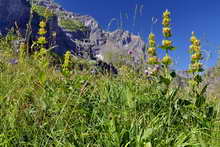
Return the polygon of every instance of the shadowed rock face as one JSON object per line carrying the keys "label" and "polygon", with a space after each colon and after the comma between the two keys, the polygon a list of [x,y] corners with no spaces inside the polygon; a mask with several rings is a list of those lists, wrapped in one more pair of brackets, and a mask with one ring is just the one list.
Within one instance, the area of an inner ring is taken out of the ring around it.
{"label": "shadowed rock face", "polygon": [[[71,50],[74,52],[76,52],[76,44],[73,40],[78,39],[76,40],[81,40],[87,38],[88,38],[88,33],[86,30],[85,32],[83,31],[69,32],[71,31],[66,30],[59,26],[59,20],[57,16],[53,16],[47,23],[47,36],[45,37],[49,38],[48,41],[50,45],[50,46],[54,47],[53,51],[58,54],[61,55],[63,55],[67,50]],[[39,22],[43,19],[42,17],[34,13],[33,15],[32,24],[32,40],[36,40],[38,35],[37,34],[39,28],[38,27]],[[56,33],[56,37],[54,38],[52,37],[54,32]]]}
{"label": "shadowed rock face", "polygon": [[24,0],[0,0],[0,30],[2,34],[5,34],[15,23],[16,22],[18,26],[21,30],[21,32],[24,32],[27,23],[29,19],[30,9],[30,5],[28,1]]}

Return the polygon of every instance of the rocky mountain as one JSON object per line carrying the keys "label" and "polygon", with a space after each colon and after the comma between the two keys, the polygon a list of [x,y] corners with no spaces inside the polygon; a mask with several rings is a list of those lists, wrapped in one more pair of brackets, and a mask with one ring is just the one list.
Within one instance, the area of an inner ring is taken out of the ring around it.
{"label": "rocky mountain", "polygon": [[[59,54],[63,54],[67,50],[72,50],[76,55],[84,56],[84,51],[91,55],[102,54],[106,51],[122,52],[126,53],[131,49],[137,58],[143,55],[142,51],[145,47],[144,41],[138,36],[131,33],[127,31],[121,30],[115,30],[114,32],[110,32],[103,30],[96,20],[92,17],[87,15],[82,15],[67,11],[57,4],[52,0],[0,0],[0,30],[3,35],[7,33],[10,28],[15,25],[15,22],[24,36],[25,37],[35,41],[38,28],[38,24],[41,20],[45,18],[44,14],[48,13],[49,18],[47,30],[48,30],[47,36],[50,40],[49,44],[54,46],[54,51]],[[52,38],[53,34],[56,34],[56,37]],[[29,29],[27,29],[27,24],[29,24]],[[29,32],[25,32],[26,29]],[[30,35],[28,38],[26,35]]]}

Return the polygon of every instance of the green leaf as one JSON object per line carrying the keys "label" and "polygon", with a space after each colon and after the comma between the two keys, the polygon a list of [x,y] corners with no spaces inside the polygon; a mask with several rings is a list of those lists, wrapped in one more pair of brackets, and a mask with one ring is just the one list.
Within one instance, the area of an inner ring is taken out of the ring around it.
{"label": "green leaf", "polygon": [[159,83],[163,83],[167,85],[169,85],[171,81],[169,81],[171,80],[162,76],[160,76],[160,80]]}
{"label": "green leaf", "polygon": [[207,89],[208,85],[207,83],[202,89],[200,93],[197,93],[196,100],[195,104],[196,104],[197,107],[201,107],[205,102],[206,101],[206,97],[204,95]]}
{"label": "green leaf", "polygon": [[203,81],[201,75],[196,75],[194,78],[194,79],[197,83],[201,83]]}
{"label": "green leaf", "polygon": [[202,89],[200,93],[200,95],[204,95],[207,90],[208,86],[208,84],[206,84]]}
{"label": "green leaf", "polygon": [[45,72],[40,72],[39,77],[40,83],[43,85],[47,79],[47,76]]}
{"label": "green leaf", "polygon": [[160,46],[158,47],[164,50],[175,50],[177,48],[173,46],[166,47],[168,46]]}
{"label": "green leaf", "polygon": [[205,102],[205,97],[202,95],[197,95],[195,104],[197,108],[198,107],[201,107]]}

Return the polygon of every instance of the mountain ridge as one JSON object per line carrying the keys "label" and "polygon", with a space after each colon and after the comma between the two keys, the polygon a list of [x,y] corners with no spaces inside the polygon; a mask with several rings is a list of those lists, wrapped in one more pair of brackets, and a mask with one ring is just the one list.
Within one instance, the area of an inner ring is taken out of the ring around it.
{"label": "mountain ridge", "polygon": [[[29,19],[32,15],[31,25],[32,31],[31,39],[34,40],[36,39],[38,28],[38,23],[44,18],[41,13],[38,13],[38,11],[48,10],[55,14],[49,19],[47,28],[48,30],[47,37],[51,37],[54,32],[57,34],[56,39],[51,41],[50,44],[54,45],[54,51],[60,55],[64,54],[67,50],[71,50],[75,54],[80,56],[84,56],[83,53],[84,51],[88,52],[92,52],[93,56],[100,54],[104,54],[105,51],[110,52],[114,50],[113,52],[122,52],[126,55],[129,50],[132,50],[136,59],[140,59],[143,55],[143,51],[146,45],[140,36],[132,34],[128,31],[122,30],[116,30],[111,32],[104,30],[94,18],[88,15],[81,15],[73,12],[67,11],[60,5],[51,0],[0,0],[0,7],[2,8],[1,12],[6,11],[6,9],[10,9],[10,15],[4,15],[4,13],[0,13],[0,19],[5,21],[0,24],[0,31],[4,33],[1,34],[6,34],[9,28],[13,27],[15,22],[17,23],[21,32],[25,32]],[[83,27],[77,30],[70,30],[76,27]],[[33,10],[33,6],[36,6],[33,13],[30,11]],[[19,17],[16,16],[19,15]]]}

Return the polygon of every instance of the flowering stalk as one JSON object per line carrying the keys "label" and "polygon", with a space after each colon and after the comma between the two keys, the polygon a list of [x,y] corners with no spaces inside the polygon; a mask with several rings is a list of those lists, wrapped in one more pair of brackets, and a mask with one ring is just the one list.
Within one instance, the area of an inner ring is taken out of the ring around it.
{"label": "flowering stalk", "polygon": [[161,62],[167,67],[171,64],[172,64],[172,60],[168,53],[169,50],[173,50],[175,49],[172,45],[172,41],[168,39],[172,36],[172,34],[170,24],[171,19],[170,18],[170,13],[167,9],[163,14],[163,22],[162,20],[163,30],[162,28],[163,35],[165,39],[162,42],[162,46],[160,47],[166,51],[166,55],[162,58]]}
{"label": "flowering stalk", "polygon": [[64,56],[64,62],[62,66],[62,69],[64,73],[69,73],[69,69],[71,64],[71,52],[69,51],[67,51]]}
{"label": "flowering stalk", "polygon": [[47,33],[46,28],[46,23],[45,21],[41,21],[39,24],[39,28],[40,26],[38,33],[39,36],[37,40],[37,44],[40,46],[40,52],[35,54],[37,59],[39,56],[40,58],[47,54],[47,50],[46,50],[45,46],[47,42],[45,35]]}
{"label": "flowering stalk", "polygon": [[202,56],[200,42],[201,41],[196,38],[198,37],[196,37],[194,32],[192,32],[192,37],[190,39],[191,45],[189,46],[191,57],[191,63],[189,67],[189,72],[193,74],[192,80],[188,81],[191,83],[189,84],[193,86],[193,91],[195,90],[195,86],[198,86],[202,81],[202,77],[198,73],[203,71],[203,69],[201,61],[203,57]]}
{"label": "flowering stalk", "polygon": [[192,90],[190,92],[191,96],[196,98],[195,104],[197,107],[201,107],[203,103],[204,105],[205,100],[203,96],[203,95],[207,88],[208,84],[205,84],[204,87],[200,87],[200,84],[203,80],[201,74],[200,76],[200,72],[204,72],[203,65],[201,62],[201,61],[203,58],[201,51],[201,47],[200,40],[197,39],[194,32],[192,32],[192,35],[190,39],[191,45],[189,46],[191,57],[191,63],[189,67],[189,72],[192,73],[192,78],[188,81],[190,86],[192,86]]}
{"label": "flowering stalk", "polygon": [[148,56],[148,63],[153,65],[158,64],[158,60],[156,52],[156,46],[155,35],[152,33],[150,33],[148,39],[148,46],[147,50]]}
{"label": "flowering stalk", "polygon": [[34,55],[34,59],[36,59],[39,63],[42,68],[46,69],[46,66],[47,68],[49,64],[49,60],[47,54],[48,56],[48,50],[46,48],[47,40],[45,36],[47,32],[46,27],[46,21],[41,21],[40,20],[38,33],[39,37],[37,39],[36,43],[38,47],[38,51],[36,51]]}
{"label": "flowering stalk", "polygon": [[202,64],[200,61],[202,60],[201,48],[200,44],[200,40],[196,39],[198,38],[196,37],[194,32],[192,32],[192,36],[190,40],[191,44],[189,48],[190,48],[191,58],[191,63],[189,71],[190,72],[194,74],[199,73],[197,72],[201,72],[203,71]]}

